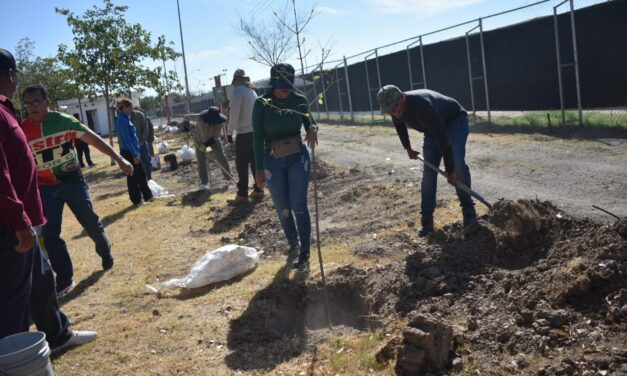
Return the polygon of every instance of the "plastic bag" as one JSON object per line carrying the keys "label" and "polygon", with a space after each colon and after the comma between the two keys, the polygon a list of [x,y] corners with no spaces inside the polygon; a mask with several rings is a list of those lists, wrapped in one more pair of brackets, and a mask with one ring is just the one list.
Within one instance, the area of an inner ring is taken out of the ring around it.
{"label": "plastic bag", "polygon": [[153,197],[158,198],[165,196],[163,195],[168,195],[168,191],[153,180],[151,179],[149,180],[148,181],[148,186],[150,189],[153,195]]}
{"label": "plastic bag", "polygon": [[159,289],[149,285],[145,285],[150,291],[157,292],[169,287],[196,288],[219,282],[228,280],[244,273],[252,269],[257,265],[260,254],[255,248],[230,244],[205,253],[192,267],[191,271],[185,278],[173,279],[161,283]]}
{"label": "plastic bag", "polygon": [[151,156],[151,165],[152,171],[160,170],[161,169],[161,165],[159,156],[155,155],[153,156]]}
{"label": "plastic bag", "polygon": [[165,154],[169,152],[169,148],[168,144],[164,141],[159,145],[158,151],[159,149],[159,154]]}

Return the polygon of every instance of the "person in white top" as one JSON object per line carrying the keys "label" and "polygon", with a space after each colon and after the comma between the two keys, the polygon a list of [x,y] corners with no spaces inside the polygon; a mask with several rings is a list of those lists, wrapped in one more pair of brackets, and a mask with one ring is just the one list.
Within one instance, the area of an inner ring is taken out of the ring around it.
{"label": "person in white top", "polygon": [[[249,203],[248,186],[249,179],[248,170],[249,166],[254,178],[256,171],[254,159],[253,144],[252,111],[254,103],[257,97],[254,87],[249,78],[242,69],[237,69],[234,74],[232,84],[234,88],[230,104],[229,130],[238,132],[235,139],[235,163],[238,176],[237,193],[236,199],[228,200],[229,204],[235,206]],[[254,183],[250,198],[255,199],[262,199],[265,193]]]}

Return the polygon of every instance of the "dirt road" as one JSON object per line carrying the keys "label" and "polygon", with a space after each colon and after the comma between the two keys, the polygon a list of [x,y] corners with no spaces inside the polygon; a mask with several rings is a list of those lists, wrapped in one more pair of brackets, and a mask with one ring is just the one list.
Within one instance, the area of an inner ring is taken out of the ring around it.
{"label": "dirt road", "polygon": [[[601,138],[594,140],[581,140],[565,139],[538,134],[493,134],[483,133],[471,133],[467,146],[467,161],[471,169],[474,189],[491,202],[503,197],[509,199],[532,198],[551,201],[570,214],[613,222],[613,218],[593,208],[593,204],[606,209],[620,216],[627,216],[627,140],[623,138]],[[392,126],[378,127],[335,125],[323,125],[320,130],[318,156],[325,161],[371,173],[376,180],[391,181],[399,180],[419,187],[422,165],[408,159]],[[410,136],[414,149],[420,151],[422,143],[422,134],[410,130]],[[440,178],[439,197],[453,196],[453,192]]]}

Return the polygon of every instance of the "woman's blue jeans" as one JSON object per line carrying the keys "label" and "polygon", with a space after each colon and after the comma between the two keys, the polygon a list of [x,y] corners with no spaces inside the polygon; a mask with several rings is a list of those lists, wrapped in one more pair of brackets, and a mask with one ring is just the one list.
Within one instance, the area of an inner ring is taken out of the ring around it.
{"label": "woman's blue jeans", "polygon": [[309,211],[307,203],[308,186],[311,173],[311,161],[309,153],[305,145],[301,145],[301,152],[280,158],[276,158],[270,154],[269,150],[264,151],[264,165],[266,181],[279,217],[280,222],[288,242],[291,247],[297,246],[300,239],[300,259],[308,260],[311,242],[311,224]]}
{"label": "woman's blue jeans", "polygon": [[[471,177],[469,168],[465,161],[466,143],[469,133],[468,119],[466,113],[462,115],[447,125],[447,131],[452,147],[455,170],[458,180],[470,188],[471,186]],[[433,223],[433,215],[436,205],[436,201],[437,181],[438,173],[429,167],[424,166],[421,187],[422,194],[421,211],[422,223]],[[435,137],[425,133],[423,147],[423,154],[426,161],[438,167],[442,159],[442,155]],[[459,189],[456,189],[465,222],[471,221],[476,218],[476,212],[471,196],[467,193]]]}

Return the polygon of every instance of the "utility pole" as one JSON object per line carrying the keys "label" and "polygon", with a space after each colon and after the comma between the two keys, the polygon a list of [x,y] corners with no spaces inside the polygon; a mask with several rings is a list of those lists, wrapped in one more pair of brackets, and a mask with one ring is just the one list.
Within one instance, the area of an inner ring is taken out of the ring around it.
{"label": "utility pole", "polygon": [[183,62],[185,79],[186,95],[186,113],[190,114],[191,110],[191,101],[189,88],[187,71],[185,54],[183,36],[181,17],[180,11],[179,0],[177,0],[177,7],[179,23],[181,42]]}

